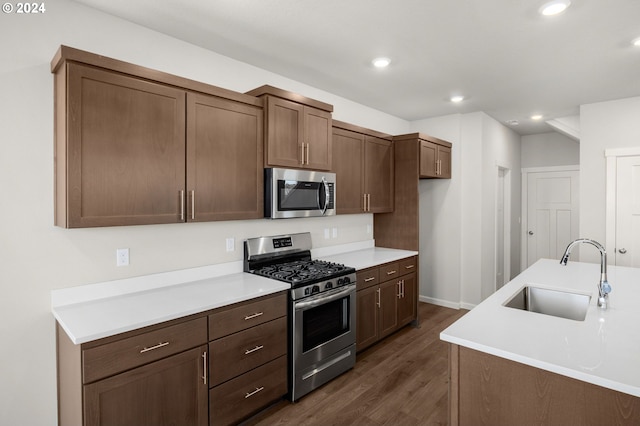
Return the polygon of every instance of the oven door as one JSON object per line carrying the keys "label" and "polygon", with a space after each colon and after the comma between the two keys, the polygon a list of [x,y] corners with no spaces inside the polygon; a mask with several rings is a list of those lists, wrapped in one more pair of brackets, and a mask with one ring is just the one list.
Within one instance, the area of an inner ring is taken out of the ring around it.
{"label": "oven door", "polygon": [[356,307],[356,283],[298,301],[293,301],[292,342],[292,360],[293,380],[292,399],[294,400],[351,368],[355,365],[355,329]]}

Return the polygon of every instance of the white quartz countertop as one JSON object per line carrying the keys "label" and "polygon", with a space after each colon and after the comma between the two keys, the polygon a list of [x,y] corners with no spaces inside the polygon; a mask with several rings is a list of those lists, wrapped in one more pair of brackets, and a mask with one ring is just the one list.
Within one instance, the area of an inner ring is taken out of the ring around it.
{"label": "white quartz countertop", "polygon": [[[442,340],[611,389],[640,397],[640,269],[609,266],[608,279],[612,287],[607,311],[597,307],[597,286],[600,276],[600,265],[569,261],[567,266],[560,265],[558,260],[541,259],[442,332],[440,336]],[[584,321],[576,321],[502,306],[526,285],[591,294],[590,304]]]}
{"label": "white quartz countertop", "polygon": [[319,259],[343,264],[360,270],[417,255],[419,252],[386,248],[374,247],[370,248],[342,253],[329,256],[323,256]]}
{"label": "white quartz countertop", "polygon": [[[124,279],[56,290],[52,291],[52,312],[73,343],[79,344],[217,308],[289,289],[290,284],[242,272],[242,261]],[[373,247],[373,241],[320,249],[312,253],[312,257],[344,264],[361,269],[415,255],[418,252]]]}
{"label": "white quartz countertop", "polygon": [[79,344],[178,318],[289,289],[290,284],[246,273],[239,273],[154,288],[145,290],[60,306],[52,306],[52,312],[73,343]]}

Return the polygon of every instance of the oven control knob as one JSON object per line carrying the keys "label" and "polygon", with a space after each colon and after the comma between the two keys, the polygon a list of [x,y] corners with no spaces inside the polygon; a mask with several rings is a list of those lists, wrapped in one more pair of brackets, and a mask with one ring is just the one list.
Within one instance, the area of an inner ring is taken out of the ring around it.
{"label": "oven control knob", "polygon": [[304,289],[304,293],[306,297],[307,296],[311,294],[311,289],[312,288],[308,287]]}
{"label": "oven control knob", "polygon": [[331,282],[327,282],[325,285],[325,289],[332,289],[333,287],[333,283]]}
{"label": "oven control knob", "polygon": [[314,285],[311,290],[311,294],[318,293],[320,292],[320,287],[318,285]]}

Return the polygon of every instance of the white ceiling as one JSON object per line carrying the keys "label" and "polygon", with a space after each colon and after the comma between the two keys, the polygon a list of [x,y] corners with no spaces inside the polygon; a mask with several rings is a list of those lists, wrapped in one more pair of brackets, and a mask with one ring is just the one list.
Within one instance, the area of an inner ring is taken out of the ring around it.
{"label": "white ceiling", "polygon": [[[579,105],[640,95],[640,47],[631,46],[631,40],[640,37],[640,0],[573,0],[569,9],[556,17],[543,17],[537,11],[545,0],[179,0],[75,0],[84,4],[227,56],[279,74],[407,120],[413,120],[449,114],[483,111],[500,121],[519,120],[519,126],[509,126],[522,135],[553,131],[544,121],[579,114]],[[393,61],[387,70],[374,69],[370,61],[376,56],[387,56]],[[463,94],[468,98],[458,105],[447,101],[452,94]],[[536,124],[529,117],[535,113],[544,114],[544,119]]]}

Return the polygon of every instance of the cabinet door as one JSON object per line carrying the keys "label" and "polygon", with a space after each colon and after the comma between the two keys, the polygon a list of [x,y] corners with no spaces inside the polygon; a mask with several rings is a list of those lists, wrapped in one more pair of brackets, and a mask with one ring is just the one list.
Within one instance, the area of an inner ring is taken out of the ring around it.
{"label": "cabinet door", "polygon": [[378,309],[379,286],[373,286],[356,292],[356,310],[357,314],[356,327],[356,349],[359,351],[374,343],[378,340],[378,330],[379,326],[378,319]]}
{"label": "cabinet door", "polygon": [[185,91],[116,73],[71,63],[68,68],[67,107],[67,159],[66,170],[56,170],[58,180],[66,178],[66,218],[57,217],[57,226],[82,227],[180,222],[180,191],[184,189],[185,179]]}
{"label": "cabinet door", "polygon": [[392,212],[394,205],[394,159],[393,146],[391,141],[386,140],[370,136],[365,136],[364,160],[365,174],[365,193],[369,194],[369,212],[375,213]]}
{"label": "cabinet door", "polygon": [[263,117],[262,109],[224,99],[199,94],[189,93],[187,99],[187,198],[186,221],[203,221],[263,218]]}
{"label": "cabinet door", "polygon": [[438,177],[436,167],[436,163],[438,156],[438,145],[427,141],[421,140],[420,143],[420,177],[423,178],[434,177]]}
{"label": "cabinet door", "polygon": [[205,426],[208,422],[208,387],[206,383],[204,363],[206,359],[206,345],[178,354],[103,380],[84,386],[84,419],[87,426],[100,425],[145,426],[174,425],[183,424]]}
{"label": "cabinet door", "polygon": [[304,134],[303,141],[306,145],[304,167],[313,169],[324,170],[330,170],[332,163],[332,139],[331,135],[332,125],[332,120],[331,113],[317,109],[304,106]]}
{"label": "cabinet door", "polygon": [[417,281],[415,272],[401,277],[401,291],[398,298],[398,306],[397,310],[398,316],[398,327],[401,327],[416,319],[417,305]]}
{"label": "cabinet door", "polygon": [[440,171],[439,176],[440,178],[444,178],[451,179],[451,148],[443,146],[438,146],[438,158]]}
{"label": "cabinet door", "polygon": [[304,130],[303,105],[271,96],[267,96],[267,132],[266,165],[273,167],[302,167],[303,159],[303,154],[302,143],[304,136]]}
{"label": "cabinet door", "polygon": [[398,328],[397,310],[398,292],[397,280],[391,280],[385,282],[380,285],[379,290],[380,307],[379,308],[379,323],[380,325],[378,338],[383,338],[390,334]]}
{"label": "cabinet door", "polygon": [[336,174],[336,186],[338,189],[336,193],[336,206],[338,214],[364,213],[364,170],[363,166],[364,150],[364,136],[358,133],[341,129],[334,128],[332,145],[333,159],[332,164],[333,170]]}

